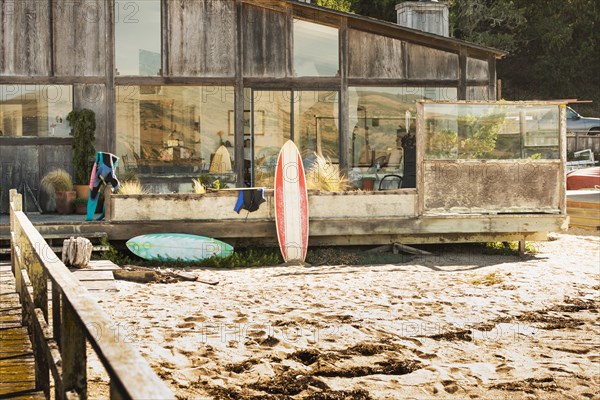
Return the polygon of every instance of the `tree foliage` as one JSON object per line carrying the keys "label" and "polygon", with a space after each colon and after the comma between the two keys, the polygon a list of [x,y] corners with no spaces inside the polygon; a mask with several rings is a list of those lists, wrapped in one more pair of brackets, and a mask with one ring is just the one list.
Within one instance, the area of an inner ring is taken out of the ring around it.
{"label": "tree foliage", "polygon": [[315,3],[316,5],[347,12],[351,11],[352,4],[351,0],[316,0]]}
{"label": "tree foliage", "polygon": [[[542,1],[520,0],[449,0],[451,33],[453,37],[510,52],[507,56],[498,62],[498,77],[503,80],[503,97],[510,100],[533,99],[569,99],[573,98],[593,100],[593,105],[574,105],[580,112],[600,116],[600,2],[596,0],[552,0]],[[392,22],[396,21],[395,6],[400,0],[317,0],[316,4]]]}

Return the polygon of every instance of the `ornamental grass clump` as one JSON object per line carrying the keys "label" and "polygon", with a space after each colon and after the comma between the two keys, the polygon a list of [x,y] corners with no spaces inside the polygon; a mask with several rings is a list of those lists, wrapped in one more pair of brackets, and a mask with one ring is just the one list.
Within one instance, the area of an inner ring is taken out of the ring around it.
{"label": "ornamental grass clump", "polygon": [[193,193],[198,194],[205,194],[206,192],[206,188],[200,179],[192,179],[193,187]]}
{"label": "ornamental grass clump", "polygon": [[73,190],[73,185],[71,177],[69,173],[63,169],[56,169],[46,174],[42,179],[40,183],[43,190],[49,193],[64,192],[68,192]]}
{"label": "ornamental grass clump", "polygon": [[350,186],[347,178],[339,173],[338,168],[328,159],[315,153],[315,158],[314,162],[307,172],[306,177],[307,188],[320,190],[328,192],[339,192],[347,190]]}
{"label": "ornamental grass clump", "polygon": [[132,180],[130,181],[124,182],[119,186],[118,194],[126,195],[149,194],[149,192],[146,188],[142,186],[141,182],[138,180]]}

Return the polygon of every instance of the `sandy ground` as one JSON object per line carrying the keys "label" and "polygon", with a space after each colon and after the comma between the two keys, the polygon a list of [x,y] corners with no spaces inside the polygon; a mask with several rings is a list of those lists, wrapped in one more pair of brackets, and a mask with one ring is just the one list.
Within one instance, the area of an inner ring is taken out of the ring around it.
{"label": "sandy ground", "polygon": [[[104,307],[119,322],[114,331],[137,348],[180,399],[464,399],[473,398],[496,399],[600,399],[600,237],[595,233],[572,231],[557,236],[557,240],[534,244],[539,253],[526,258],[453,252],[415,258],[402,265],[369,266],[283,267],[224,270],[194,270],[204,281],[218,280],[216,287],[190,281],[171,284],[138,284],[118,280],[119,293],[100,294]],[[96,383],[90,388],[90,398],[102,397],[106,379],[92,361],[90,375]]]}

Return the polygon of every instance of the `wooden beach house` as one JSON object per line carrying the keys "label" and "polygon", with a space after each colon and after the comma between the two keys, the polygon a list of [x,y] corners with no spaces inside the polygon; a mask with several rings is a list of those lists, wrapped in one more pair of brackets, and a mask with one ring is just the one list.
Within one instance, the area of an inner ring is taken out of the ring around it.
{"label": "wooden beach house", "polygon": [[271,186],[276,155],[286,139],[294,139],[307,163],[317,154],[331,160],[333,173],[346,175],[359,190],[337,193],[315,192],[309,193],[311,244],[435,243],[498,240],[538,240],[566,226],[564,170],[565,146],[564,107],[559,103],[497,103],[496,60],[505,53],[448,37],[447,5],[435,2],[407,2],[397,5],[398,24],[328,9],[293,0],[154,0],[132,1],[92,0],[0,1],[0,143],[1,211],[6,213],[8,190],[27,184],[35,195],[41,176],[59,166],[72,172],[70,129],[64,117],[72,109],[89,108],[97,114],[96,148],[120,156],[118,176],[136,175],[151,192],[147,195],[113,195],[108,198],[106,222],[39,226],[40,231],[81,232],[103,230],[114,240],[125,240],[139,233],[176,231],[201,234],[235,242],[276,243],[271,195],[257,212],[235,214],[235,190],[193,195],[191,179],[201,177],[234,187]]}

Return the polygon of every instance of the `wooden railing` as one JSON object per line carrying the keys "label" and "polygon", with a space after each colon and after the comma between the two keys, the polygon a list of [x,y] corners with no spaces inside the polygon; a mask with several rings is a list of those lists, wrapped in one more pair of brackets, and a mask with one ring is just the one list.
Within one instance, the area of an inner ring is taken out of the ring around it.
{"label": "wooden railing", "polygon": [[[136,350],[114,331],[114,327],[118,326],[52,251],[41,235],[22,211],[22,196],[13,189],[10,193],[11,264],[23,310],[23,320],[28,328],[35,358],[36,388],[45,392],[46,398],[50,398],[50,372],[54,382],[56,399],[87,398],[87,363],[86,344],[89,343],[104,366],[110,378],[110,395],[112,399],[174,399],[174,395]],[[48,292],[51,287],[51,300],[49,305]]]}

